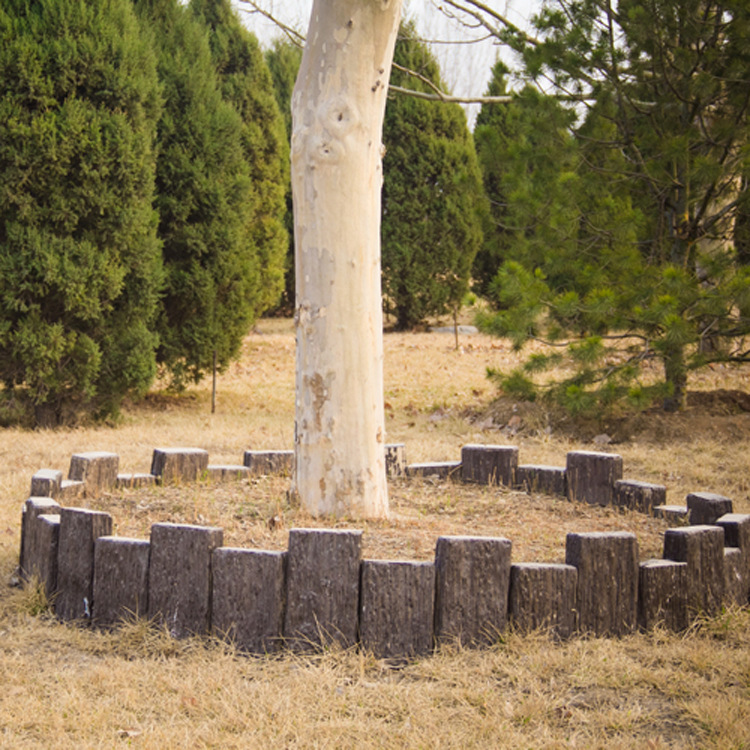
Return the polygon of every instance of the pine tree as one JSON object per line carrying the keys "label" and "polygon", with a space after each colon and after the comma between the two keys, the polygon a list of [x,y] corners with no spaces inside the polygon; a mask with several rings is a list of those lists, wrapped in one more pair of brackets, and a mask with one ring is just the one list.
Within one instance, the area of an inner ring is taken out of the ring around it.
{"label": "pine tree", "polygon": [[[575,93],[594,107],[577,134],[590,188],[578,241],[582,249],[595,237],[612,239],[601,247],[603,267],[613,263],[611,272],[596,281],[584,296],[571,289],[551,289],[542,275],[532,278],[528,268],[515,268],[502,281],[519,301],[488,324],[497,331],[515,330],[519,346],[527,336],[544,336],[556,342],[568,337],[566,352],[575,366],[575,375],[549,387],[560,399],[574,409],[596,408],[626,396],[641,405],[660,393],[666,409],[680,409],[686,402],[688,372],[713,361],[738,362],[750,359],[741,339],[750,331],[750,272],[732,247],[742,210],[741,178],[747,169],[750,66],[746,52],[750,39],[750,13],[744,2],[716,3],[711,0],[656,0],[647,7],[635,2],[620,3],[617,8],[590,0],[570,5],[561,0],[543,9],[536,23],[545,42],[526,52],[527,73],[551,78],[565,94]],[[533,392],[531,375],[559,358],[533,357],[523,371],[501,378],[504,387]],[[643,377],[642,364],[659,360],[665,373],[658,384]]]}
{"label": "pine tree", "polygon": [[138,0],[135,5],[146,27],[153,31],[165,107],[159,123],[157,143],[156,200],[167,285],[161,302],[159,362],[167,368],[175,388],[199,379],[212,368],[215,355],[219,371],[226,367],[237,352],[258,310],[257,296],[263,269],[258,252],[248,245],[247,234],[255,206],[251,173],[243,143],[243,122],[237,110],[222,98],[222,86],[213,62],[207,28],[177,0]]}
{"label": "pine tree", "polygon": [[127,0],[51,0],[41,3],[7,0],[0,9],[0,373],[4,418],[25,418],[40,426],[70,422],[88,414],[107,415],[116,412],[123,396],[143,394],[154,378],[156,338],[153,324],[162,277],[156,219],[152,206],[154,183],[154,134],[160,106],[155,60]]}
{"label": "pine tree", "polygon": [[[444,314],[458,307],[467,290],[472,263],[481,243],[481,213],[484,204],[480,175],[473,141],[461,106],[397,95],[389,99],[385,114],[384,139],[386,150],[384,162],[382,245],[383,292],[386,311],[394,315],[398,329],[412,328],[429,316]],[[394,57],[395,64],[413,71],[441,86],[439,66],[426,45],[418,40],[412,23],[404,23],[401,29]],[[408,84],[422,90],[428,88],[425,83],[394,67],[390,83],[398,85]]]}

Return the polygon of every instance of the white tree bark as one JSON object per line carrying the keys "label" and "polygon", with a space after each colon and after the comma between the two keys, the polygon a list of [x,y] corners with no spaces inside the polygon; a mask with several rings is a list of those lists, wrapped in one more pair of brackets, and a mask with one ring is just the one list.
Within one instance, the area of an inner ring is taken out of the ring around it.
{"label": "white tree bark", "polygon": [[383,396],[383,358],[380,265],[380,228],[382,173],[382,125],[394,46],[399,24],[401,0],[314,0],[306,45],[293,96],[292,177],[295,216],[297,361],[296,365],[295,490],[306,509],[314,515],[385,517],[389,513],[385,467],[385,430]]}

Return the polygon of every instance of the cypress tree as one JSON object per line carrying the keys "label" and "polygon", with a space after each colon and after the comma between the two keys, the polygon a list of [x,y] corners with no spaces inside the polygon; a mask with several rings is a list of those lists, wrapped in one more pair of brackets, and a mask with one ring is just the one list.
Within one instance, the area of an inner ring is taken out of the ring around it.
{"label": "cypress tree", "polygon": [[[472,263],[481,243],[481,213],[484,203],[480,174],[473,142],[464,113],[459,105],[395,95],[387,103],[384,127],[385,143],[382,236],[382,264],[385,311],[394,315],[398,329],[412,328],[429,316],[443,314],[458,308],[467,289]],[[394,56],[394,62],[442,86],[438,64],[425,44],[417,39],[413,23],[404,23],[401,29]],[[393,66],[391,84],[429,90],[428,85]]]}
{"label": "cypress tree", "polygon": [[0,9],[0,375],[5,418],[27,418],[37,426],[72,422],[86,414],[106,415],[116,412],[124,395],[144,393],[154,378],[156,338],[153,323],[162,276],[153,207],[154,169],[153,141],[160,105],[154,57],[127,0],[51,0],[41,3],[7,0]]}
{"label": "cypress tree", "polygon": [[[292,124],[291,107],[292,93],[302,57],[302,49],[288,40],[276,39],[271,47],[266,53],[266,60],[271,74],[276,98],[285,126],[287,142],[291,141]],[[291,185],[288,181],[285,192],[285,217],[284,222],[288,235],[284,288],[281,304],[282,309],[290,312],[294,310],[295,302],[295,266],[294,225]]]}
{"label": "cypress tree", "polygon": [[166,279],[159,320],[161,340],[157,359],[170,373],[173,387],[181,388],[189,381],[197,382],[213,367],[214,354],[220,371],[234,358],[257,310],[256,296],[263,273],[258,253],[248,246],[247,231],[255,204],[250,170],[243,145],[243,125],[238,111],[222,98],[221,83],[214,68],[207,29],[179,0],[138,0],[135,7],[148,28],[152,28],[157,52],[159,77],[163,88],[164,110],[158,126],[157,146],[156,197]]}
{"label": "cypress tree", "polygon": [[246,197],[248,222],[243,234],[246,254],[258,254],[260,275],[250,300],[255,317],[277,304],[282,290],[287,249],[289,244],[284,220],[286,208],[285,198],[289,183],[289,139],[276,98],[271,73],[255,36],[245,29],[228,0],[191,0],[191,9],[208,28],[213,62],[219,79],[223,98],[236,109],[242,120],[242,147],[250,169],[251,189]]}

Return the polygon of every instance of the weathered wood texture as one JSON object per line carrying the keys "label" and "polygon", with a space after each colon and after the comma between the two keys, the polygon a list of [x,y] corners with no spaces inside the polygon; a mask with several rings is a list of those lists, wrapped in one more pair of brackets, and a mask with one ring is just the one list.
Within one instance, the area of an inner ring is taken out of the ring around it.
{"label": "weathered wood texture", "polygon": [[404,476],[406,472],[406,449],[404,444],[389,444],[385,446],[385,458],[386,472],[388,477],[395,478]]}
{"label": "weathered wood texture", "polygon": [[47,597],[51,602],[57,591],[58,559],[60,519],[59,514],[42,514],[37,517],[29,530],[30,535],[29,556],[30,564],[27,573],[29,578],[36,577],[42,586]]}
{"label": "weathered wood texture", "polygon": [[663,506],[666,502],[666,486],[629,479],[624,479],[615,481],[614,490],[614,505],[646,513],[652,515],[654,506]]}
{"label": "weathered wood texture", "polygon": [[747,587],[746,577],[743,570],[743,565],[742,554],[739,548],[732,548],[724,547],[724,565],[725,577],[724,600],[725,604],[735,604],[743,606],[748,604]]}
{"label": "weathered wood texture", "polygon": [[90,619],[92,609],[95,548],[96,538],[112,534],[112,517],[106,513],[79,508],[61,508],[58,553],[58,591],[54,606],[57,616],[64,621],[86,619]]}
{"label": "weathered wood texture", "polygon": [[435,630],[437,639],[441,641],[457,640],[464,644],[491,644],[507,625],[508,596],[511,562],[512,541],[503,538],[455,536],[438,538],[436,546],[435,563],[436,571]]}
{"label": "weathered wood texture", "polygon": [[32,476],[31,483],[31,490],[30,495],[33,497],[46,497],[57,498],[59,495],[63,478],[62,472],[58,470],[48,469],[41,469]]}
{"label": "weathered wood texture", "polygon": [[512,565],[510,575],[509,612],[511,622],[516,629],[524,633],[539,629],[546,629],[553,635],[560,638],[569,638],[575,630],[576,621],[575,612],[577,592],[577,569],[573,566],[561,564],[521,563]]}
{"label": "weathered wood texture", "polygon": [[661,518],[673,525],[687,525],[689,522],[689,513],[686,506],[672,505],[659,505],[654,507],[653,513],[656,518]]}
{"label": "weathered wood texture", "polygon": [[164,523],[157,523],[151,527],[151,548],[148,597],[149,617],[165,623],[173,635],[178,638],[208,632],[210,624],[211,588],[211,558],[213,550],[222,545],[224,532],[220,528]]}
{"label": "weathered wood texture", "polygon": [[461,472],[463,481],[492,485],[501,484],[510,487],[514,486],[516,468],[518,464],[519,449],[514,446],[488,445],[464,445],[461,452]]}
{"label": "weathered wood texture", "polygon": [[266,451],[248,450],[244,452],[243,462],[253,475],[291,475],[294,469],[294,451],[290,450],[278,451]]}
{"label": "weathered wood texture", "polygon": [[314,649],[333,640],[346,647],[356,644],[357,630],[362,531],[348,530],[291,529],[289,536],[287,567],[287,601],[283,633],[288,645],[295,650]]}
{"label": "weathered wood texture", "polygon": [[95,555],[92,620],[97,626],[107,627],[138,616],[146,616],[148,612],[148,588],[150,545],[149,541],[115,536],[102,536],[97,539],[95,545]]}
{"label": "weathered wood texture", "polygon": [[702,525],[713,524],[722,516],[733,512],[732,500],[724,496],[712,493],[701,492],[687,494],[686,501],[691,525]]}
{"label": "weathered wood texture", "polygon": [[578,630],[600,636],[609,635],[618,636],[631,632],[636,626],[638,594],[638,543],[634,534],[623,532],[569,533],[566,538],[566,563],[578,568],[577,596]]}
{"label": "weathered wood texture", "polygon": [[81,499],[85,497],[85,482],[77,480],[63,479],[60,486],[60,491],[57,499],[63,502],[69,503],[73,501]]}
{"label": "weathered wood texture", "polygon": [[116,488],[138,488],[151,486],[155,485],[157,481],[157,477],[151,474],[141,473],[126,473],[117,475]]}
{"label": "weathered wood texture", "polygon": [[639,581],[638,624],[641,629],[648,630],[660,625],[670,630],[679,632],[687,628],[689,624],[687,600],[688,572],[687,563],[668,560],[647,560],[639,564]]}
{"label": "weathered wood texture", "polygon": [[97,497],[103,492],[112,489],[116,484],[119,467],[119,456],[113,453],[105,452],[89,452],[72,455],[68,474],[68,478],[73,481],[79,481],[84,483],[84,492],[87,497]]}
{"label": "weathered wood texture", "polygon": [[39,553],[34,528],[37,518],[44,514],[59,514],[60,506],[54,499],[45,496],[39,497],[32,496],[25,501],[22,509],[21,534],[19,557],[19,571],[22,578],[28,578],[34,575],[34,570],[38,563],[37,557]]}
{"label": "weathered wood texture", "polygon": [[529,493],[539,493],[567,497],[567,483],[565,467],[560,467],[540,465],[519,465],[516,469],[516,485]]}
{"label": "weathered wood texture", "polygon": [[606,506],[612,504],[614,497],[614,486],[616,481],[622,478],[623,470],[623,464],[622,457],[618,455],[591,451],[572,451],[567,454],[566,465],[568,499]]}
{"label": "weathered wood texture", "polygon": [[724,530],[724,541],[725,547],[737,547],[741,553],[740,567],[746,585],[744,597],[746,604],[750,595],[750,515],[730,513],[724,515],[717,520],[716,525]]}
{"label": "weathered wood texture", "polygon": [[271,653],[281,649],[286,587],[286,552],[220,547],[213,551],[212,631],[216,636],[229,638],[240,650],[256,653]]}
{"label": "weathered wood texture", "polygon": [[383,561],[366,560],[362,563],[359,619],[360,641],[363,648],[373,653],[377,658],[402,659],[426,654],[432,651],[434,644],[435,567],[432,563],[420,562]]}
{"label": "weathered wood texture", "polygon": [[415,477],[445,479],[450,478],[459,478],[461,475],[462,466],[460,461],[447,461],[445,462],[430,462],[409,464],[406,468],[406,475],[409,477]]}
{"label": "weathered wood texture", "polygon": [[206,476],[210,481],[217,482],[225,482],[238,481],[251,475],[249,468],[243,465],[209,465],[206,470]]}
{"label": "weathered wood texture", "polygon": [[667,529],[664,538],[664,558],[688,563],[688,580],[687,584],[688,606],[691,615],[699,613],[713,615],[720,611],[723,600],[725,584],[724,553],[724,530],[717,526],[700,525],[676,529]]}
{"label": "weathered wood texture", "polygon": [[150,474],[158,477],[162,484],[194,482],[203,476],[208,467],[209,455],[207,451],[196,448],[178,448],[174,449],[154,449]]}

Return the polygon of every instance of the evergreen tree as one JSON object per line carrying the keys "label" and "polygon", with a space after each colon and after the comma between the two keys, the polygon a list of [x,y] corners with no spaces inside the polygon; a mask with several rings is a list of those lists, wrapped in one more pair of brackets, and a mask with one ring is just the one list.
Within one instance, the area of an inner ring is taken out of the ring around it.
{"label": "evergreen tree", "polygon": [[[647,7],[635,2],[620,3],[617,8],[591,0],[573,4],[559,0],[544,9],[535,23],[546,41],[525,53],[529,75],[550,77],[566,95],[572,91],[596,106],[578,133],[588,173],[590,207],[578,238],[581,248],[594,236],[611,236],[615,246],[631,247],[630,253],[604,255],[605,263],[616,259],[620,269],[595,283],[585,295],[549,287],[542,275],[532,277],[528,268],[515,268],[503,281],[521,303],[511,306],[487,325],[497,331],[514,332],[518,345],[528,336],[545,336],[559,342],[569,336],[566,351],[575,364],[575,375],[551,387],[564,403],[579,410],[626,396],[641,404],[660,392],[666,409],[679,409],[685,403],[688,371],[714,361],[748,361],[741,337],[750,332],[750,272],[732,246],[742,209],[741,178],[747,169],[750,14],[746,3],[705,0],[655,0]],[[560,359],[534,357],[522,371],[501,379],[505,387],[532,393],[531,374]],[[643,378],[642,363],[656,359],[663,365],[663,382],[655,384]],[[590,220],[598,213],[606,220]]]}
{"label": "evergreen tree", "polygon": [[[475,261],[474,274],[479,292],[485,294],[503,261],[515,261],[530,269],[542,268],[552,287],[575,284],[580,275],[580,264],[571,268],[571,260],[576,256],[578,228],[579,155],[571,129],[574,115],[551,97],[539,94],[532,86],[528,86],[509,103],[485,103],[478,116],[474,135],[486,193],[490,208],[484,234],[484,244]],[[502,62],[497,62],[487,95],[498,96],[507,94],[505,80],[507,69]]]}
{"label": "evergreen tree", "polygon": [[220,81],[222,97],[237,110],[242,120],[242,146],[250,169],[251,189],[246,198],[248,202],[248,223],[244,231],[247,254],[258,253],[260,274],[257,286],[250,299],[255,317],[277,304],[282,288],[288,237],[284,223],[285,195],[289,181],[289,140],[285,128],[285,121],[279,110],[270,71],[255,36],[246,30],[228,0],[191,0],[191,8],[209,28],[209,38],[214,64]]}
{"label": "evergreen tree", "polygon": [[70,422],[87,413],[103,415],[115,413],[124,395],[144,393],[155,375],[155,338],[153,323],[162,276],[153,200],[154,174],[153,140],[160,107],[155,60],[127,0],[49,0],[43,3],[8,0],[0,7],[0,376],[3,386],[1,407],[7,417],[26,417],[39,426]]}
{"label": "evergreen tree", "polygon": [[[277,39],[266,53],[266,59],[271,75],[277,102],[285,124],[287,142],[291,142],[292,123],[291,102],[294,85],[302,58],[302,49],[291,42]],[[294,310],[295,298],[294,226],[291,183],[287,182],[285,195],[286,209],[284,222],[288,235],[284,289],[282,296],[281,307],[290,312]]]}
{"label": "evergreen tree", "polygon": [[178,0],[138,0],[135,5],[146,27],[153,30],[158,59],[158,70],[164,97],[164,111],[159,122],[157,144],[156,199],[167,286],[161,302],[159,362],[169,370],[174,388],[182,387],[187,381],[197,381],[212,368],[215,355],[219,371],[227,366],[236,353],[256,314],[262,266],[257,249],[248,246],[247,230],[255,207],[251,174],[243,143],[243,125],[238,111],[222,98],[222,86],[214,67],[207,28]]}
{"label": "evergreen tree", "polygon": [[[382,235],[382,264],[385,311],[395,315],[398,329],[412,328],[429,316],[443,314],[458,307],[467,289],[472,264],[481,242],[481,213],[484,204],[480,175],[473,141],[461,106],[398,95],[390,99],[386,108],[384,131],[385,144]],[[418,40],[412,23],[404,23],[401,29],[394,56],[394,62],[441,86],[438,64],[425,44]],[[408,84],[420,90],[430,89],[427,84],[394,67],[390,82],[395,85]]]}

